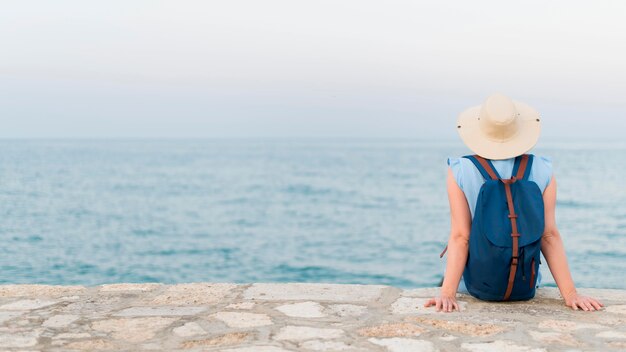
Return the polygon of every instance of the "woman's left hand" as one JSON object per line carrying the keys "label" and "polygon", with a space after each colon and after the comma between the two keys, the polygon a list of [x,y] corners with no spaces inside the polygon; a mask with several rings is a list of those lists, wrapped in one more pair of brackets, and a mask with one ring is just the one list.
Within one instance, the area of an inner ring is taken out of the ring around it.
{"label": "woman's left hand", "polygon": [[581,309],[585,311],[589,311],[600,310],[604,305],[599,301],[594,298],[580,295],[574,292],[568,296],[565,300],[566,305],[570,307],[575,310]]}

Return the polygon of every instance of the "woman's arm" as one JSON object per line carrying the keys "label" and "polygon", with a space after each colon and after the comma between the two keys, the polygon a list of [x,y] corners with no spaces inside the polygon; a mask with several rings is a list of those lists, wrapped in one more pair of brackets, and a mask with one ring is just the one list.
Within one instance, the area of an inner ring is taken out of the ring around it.
{"label": "woman's arm", "polygon": [[570,273],[562,240],[556,224],[555,216],[556,200],[556,181],[553,176],[550,182],[544,191],[543,197],[544,201],[545,221],[545,229],[542,238],[541,249],[562,296],[565,300],[566,304],[575,310],[579,307],[586,311],[598,310],[604,305],[594,298],[577,295],[574,283]]}
{"label": "woman's arm", "polygon": [[449,167],[448,169],[447,184],[448,196],[450,205],[451,223],[451,228],[450,237],[448,243],[448,256],[444,280],[439,297],[434,298],[425,303],[425,308],[435,304],[437,311],[451,312],[455,309],[459,311],[459,307],[456,301],[456,294],[467,258],[468,252],[468,244],[471,225],[471,215],[467,201],[463,192],[457,184]]}

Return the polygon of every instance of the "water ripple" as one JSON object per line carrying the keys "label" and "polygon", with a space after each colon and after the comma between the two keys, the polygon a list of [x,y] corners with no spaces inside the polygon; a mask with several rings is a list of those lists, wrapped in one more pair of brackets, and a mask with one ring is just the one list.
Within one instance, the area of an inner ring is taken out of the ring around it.
{"label": "water ripple", "polygon": [[[468,154],[460,143],[402,140],[250,140],[112,140],[0,141],[0,242],[0,283],[94,284],[117,282],[262,281],[329,282],[387,284],[406,288],[437,285],[446,263],[438,257],[448,238],[450,228],[445,179],[446,157]],[[557,218],[577,286],[626,288],[623,274],[626,251],[626,189],[620,176],[626,159],[623,149],[587,143],[582,147],[566,143],[536,150],[537,154],[551,156],[559,184]],[[545,265],[541,267],[545,285],[555,284]]]}

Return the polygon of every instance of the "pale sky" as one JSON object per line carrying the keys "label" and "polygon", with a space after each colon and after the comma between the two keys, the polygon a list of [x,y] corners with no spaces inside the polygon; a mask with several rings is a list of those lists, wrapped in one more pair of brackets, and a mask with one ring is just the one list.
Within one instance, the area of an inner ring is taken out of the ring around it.
{"label": "pale sky", "polygon": [[379,137],[456,138],[456,115],[467,107],[480,104],[490,93],[501,92],[535,107],[543,115],[543,135],[552,138],[588,136],[595,138],[619,138],[626,128],[626,1],[411,1],[317,0],[131,1],[33,1],[0,1],[0,138],[187,137]]}

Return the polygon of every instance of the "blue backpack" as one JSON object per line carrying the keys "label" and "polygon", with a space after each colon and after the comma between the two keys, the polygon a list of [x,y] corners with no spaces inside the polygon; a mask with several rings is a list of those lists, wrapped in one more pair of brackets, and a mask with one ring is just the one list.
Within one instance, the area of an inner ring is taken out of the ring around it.
{"label": "blue backpack", "polygon": [[534,298],[538,270],[540,262],[541,239],[544,231],[544,210],[543,197],[540,189],[536,183],[528,180],[533,160],[533,155],[524,154],[516,157],[511,177],[504,179],[500,177],[490,160],[474,155],[463,156],[473,162],[486,181],[480,189],[471,226],[468,257],[463,275],[464,281],[469,293],[476,298],[489,301],[526,300]]}

